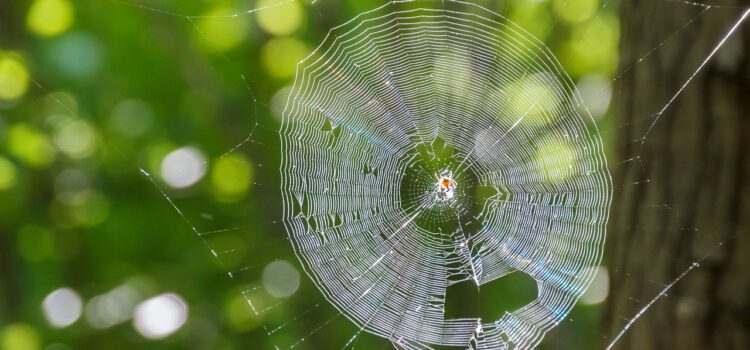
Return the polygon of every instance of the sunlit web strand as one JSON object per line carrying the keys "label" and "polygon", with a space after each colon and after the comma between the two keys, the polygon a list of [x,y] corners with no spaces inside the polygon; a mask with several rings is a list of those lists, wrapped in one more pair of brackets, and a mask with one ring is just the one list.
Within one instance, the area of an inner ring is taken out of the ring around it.
{"label": "sunlit web strand", "polygon": [[[300,2],[304,2],[301,0],[279,0],[276,2],[266,5],[252,8],[241,11],[223,15],[189,15],[162,9],[151,6],[144,5],[140,2],[121,0],[108,0],[110,1],[127,6],[149,11],[166,15],[190,20],[204,18],[236,18],[245,15],[250,15],[259,12],[278,8],[291,3]],[[320,0],[314,0],[309,3],[314,5]]]}
{"label": "sunlit web strand", "polygon": [[660,118],[690,84],[693,80],[711,60],[727,41],[747,18],[750,13],[750,9],[746,9],[740,17],[728,31],[700,64],[697,68],[680,87],[677,91],[661,109],[655,114],[655,118],[648,127],[641,143],[641,149],[639,153],[643,151],[643,145],[646,139],[657,123]]}

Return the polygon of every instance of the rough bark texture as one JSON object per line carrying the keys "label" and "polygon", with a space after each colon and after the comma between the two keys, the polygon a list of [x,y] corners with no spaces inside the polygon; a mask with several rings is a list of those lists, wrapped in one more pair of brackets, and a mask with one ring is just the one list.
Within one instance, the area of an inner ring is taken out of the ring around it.
{"label": "rough bark texture", "polygon": [[[625,68],[637,62],[641,56],[665,43],[643,62],[635,64],[616,84],[615,103],[617,143],[613,170],[615,193],[608,242],[611,291],[605,325],[611,338],[652,298],[694,261],[701,261],[701,267],[692,271],[641,317],[617,345],[615,349],[750,349],[750,60],[750,23],[746,22],[663,115],[641,145],[654,116],[697,68],[742,13],[742,8],[719,8],[706,11],[682,32],[673,34],[702,11],[701,7],[675,2],[648,0],[626,0],[621,2],[622,26],[621,65]],[[747,1],[727,0],[721,3],[733,6],[748,6]]]}

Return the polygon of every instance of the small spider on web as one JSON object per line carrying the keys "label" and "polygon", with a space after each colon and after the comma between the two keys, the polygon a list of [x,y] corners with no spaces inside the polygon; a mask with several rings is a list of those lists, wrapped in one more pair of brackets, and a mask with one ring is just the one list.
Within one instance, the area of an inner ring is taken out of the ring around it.
{"label": "small spider on web", "polygon": [[435,178],[437,181],[435,185],[435,200],[438,202],[442,202],[450,200],[454,198],[455,194],[455,190],[457,187],[457,182],[453,178],[452,172],[448,170],[445,170],[439,174],[435,174]]}

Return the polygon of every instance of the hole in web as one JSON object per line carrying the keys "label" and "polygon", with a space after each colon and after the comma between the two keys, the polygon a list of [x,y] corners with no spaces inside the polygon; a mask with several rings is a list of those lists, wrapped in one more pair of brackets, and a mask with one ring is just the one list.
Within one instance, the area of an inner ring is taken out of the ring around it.
{"label": "hole in web", "polygon": [[464,281],[448,287],[445,308],[445,315],[447,319],[460,318],[480,318],[484,320],[498,320],[507,312],[515,311],[536,299],[538,295],[536,280],[524,273],[516,271],[485,284],[478,288],[474,281]]}

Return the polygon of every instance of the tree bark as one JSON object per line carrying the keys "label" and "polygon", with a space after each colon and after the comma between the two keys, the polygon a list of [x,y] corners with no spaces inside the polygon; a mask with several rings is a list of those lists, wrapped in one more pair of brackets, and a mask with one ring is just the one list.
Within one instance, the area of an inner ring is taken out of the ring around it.
{"label": "tree bark", "polygon": [[[651,0],[630,0],[621,2],[621,67],[633,67],[616,83],[614,107],[617,131],[613,172],[615,188],[608,242],[608,263],[611,275],[611,289],[604,324],[611,339],[654,297],[694,262],[700,262],[700,267],[691,271],[640,317],[616,345],[617,349],[750,349],[750,195],[750,23],[745,22],[675,101],[647,132],[658,112],[689,78],[740,16],[742,8],[704,8],[683,3]],[[740,0],[722,1],[730,6],[748,6]],[[658,47],[653,53],[639,64],[638,59]],[[696,16],[695,20],[683,30],[679,29]]]}

